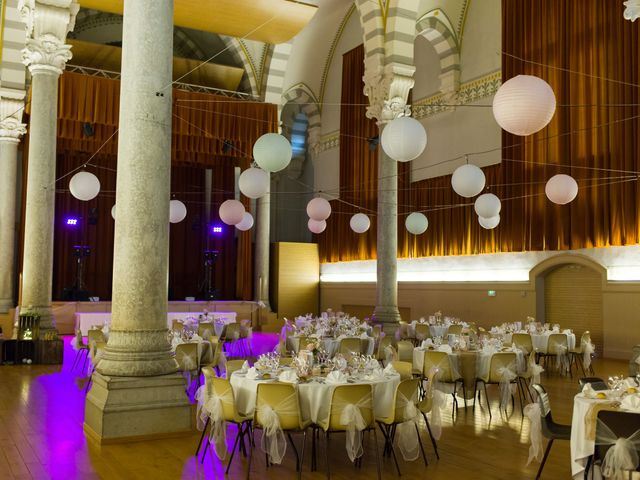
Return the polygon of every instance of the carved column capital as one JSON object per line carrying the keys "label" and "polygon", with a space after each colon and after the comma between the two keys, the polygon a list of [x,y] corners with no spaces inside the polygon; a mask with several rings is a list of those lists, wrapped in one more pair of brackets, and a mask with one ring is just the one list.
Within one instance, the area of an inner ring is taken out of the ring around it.
{"label": "carved column capital", "polygon": [[79,4],[72,0],[20,0],[18,7],[23,21],[26,26],[26,32],[27,38],[25,47],[22,51],[24,64],[28,67],[32,75],[39,74],[60,75],[64,69],[66,63],[72,56],[70,51],[71,46],[65,44],[66,35],[73,29],[77,13],[79,9]]}
{"label": "carved column capital", "polygon": [[633,22],[640,17],[640,0],[628,0],[624,2],[625,9],[624,14],[624,18]]}
{"label": "carved column capital", "polygon": [[365,75],[363,79],[365,83],[364,92],[369,99],[369,105],[367,109],[367,117],[376,119],[379,124],[384,124],[396,118],[411,115],[410,108],[407,104],[408,95],[414,84],[413,75],[416,67],[407,65],[393,63],[383,67],[379,64],[369,65],[365,62]]}
{"label": "carved column capital", "polygon": [[6,142],[19,143],[21,136],[26,133],[26,126],[22,121],[23,116],[25,92],[24,91],[2,88],[0,91],[0,142]]}

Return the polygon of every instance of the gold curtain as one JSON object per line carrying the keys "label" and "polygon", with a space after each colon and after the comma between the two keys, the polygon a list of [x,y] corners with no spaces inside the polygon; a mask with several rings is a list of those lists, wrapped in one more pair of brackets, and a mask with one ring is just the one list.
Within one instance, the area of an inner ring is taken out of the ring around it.
{"label": "gold curtain", "polygon": [[[640,62],[640,42],[639,25],[623,19],[623,5],[604,0],[502,0],[502,26],[503,50],[511,55],[503,55],[503,81],[520,74],[536,75],[547,81],[554,90],[558,107],[550,124],[539,133],[524,138],[502,133],[502,164],[484,168],[488,189],[502,199],[501,223],[495,230],[486,230],[479,226],[471,201],[456,195],[451,188],[450,175],[411,183],[409,206],[400,197],[408,194],[399,184],[399,256],[465,255],[482,253],[560,250],[635,244],[640,242],[640,215],[637,180],[619,182],[627,175],[640,169],[640,124],[636,107],[619,105],[639,104]],[[568,205],[555,205],[546,198],[544,191],[546,180],[558,173],[571,174],[579,183],[578,197]],[[332,239],[331,249],[350,252],[348,258],[321,248],[323,262],[376,258],[373,251],[353,251],[349,237]],[[404,233],[404,217],[413,210],[425,210],[430,226],[425,234],[415,237]],[[367,188],[370,194],[376,194],[364,181],[356,181],[352,189]],[[341,165],[351,160],[341,155]]]}

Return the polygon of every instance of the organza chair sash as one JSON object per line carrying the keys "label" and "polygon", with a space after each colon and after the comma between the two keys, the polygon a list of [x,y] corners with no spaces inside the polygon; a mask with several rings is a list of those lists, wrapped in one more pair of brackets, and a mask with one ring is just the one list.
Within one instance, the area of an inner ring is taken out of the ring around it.
{"label": "organza chair sash", "polygon": [[441,411],[446,403],[446,395],[440,390],[436,388],[437,378],[439,375],[439,370],[436,368],[432,368],[429,373],[427,387],[425,395],[432,400],[431,413],[431,419],[430,424],[433,436],[436,440],[440,439],[442,431],[442,418]]}
{"label": "organza chair sash", "polygon": [[[198,370],[198,359],[178,349],[176,352],[176,359],[183,369],[182,373],[187,382],[188,385],[190,385],[192,380],[192,371]],[[200,350],[199,347],[197,350],[199,355]]]}
{"label": "organza chair sash", "polygon": [[412,461],[417,459],[420,453],[418,437],[418,431],[416,427],[419,421],[420,413],[416,406],[417,394],[417,390],[411,399],[408,398],[398,390],[396,402],[396,409],[400,409],[403,413],[403,422],[397,425],[396,432],[397,444],[402,455],[406,461]]}
{"label": "organza chair sash", "polygon": [[198,405],[196,415],[198,430],[203,430],[206,423],[206,419],[210,418],[211,427],[209,437],[209,441],[214,447],[214,452],[219,459],[224,460],[227,454],[226,437],[226,424],[224,416],[224,405],[233,405],[234,399],[231,387],[220,393],[214,392],[210,395],[207,394],[206,386],[202,385],[196,392],[195,398]]}
{"label": "organza chair sash", "polygon": [[603,476],[607,478],[625,478],[625,472],[636,470],[640,461],[638,450],[640,450],[640,429],[627,438],[615,436],[614,432],[604,423],[599,418],[597,421],[597,428],[596,445],[601,445],[610,446],[602,462],[601,468]]}
{"label": "organza chair sash", "polygon": [[595,350],[595,346],[590,342],[585,342],[582,344],[583,358],[583,365],[585,370],[588,370],[590,368],[592,359],[591,356]]}
{"label": "organza chair sash", "polygon": [[356,403],[345,403],[337,402],[332,405],[340,411],[339,423],[345,427],[346,437],[346,450],[350,460],[353,461],[363,455],[361,432],[368,427],[362,415],[361,409],[372,409],[372,404],[370,395],[362,398]]}
{"label": "organza chair sash", "polygon": [[540,384],[540,373],[544,372],[544,368],[537,364],[535,358],[535,351],[532,351],[529,356],[528,365],[528,369],[530,376],[530,385],[535,384]]}
{"label": "organza chair sash", "polygon": [[568,367],[567,346],[559,343],[555,344],[556,354],[556,367],[558,371],[563,372],[568,371]]}
{"label": "organza chair sash", "polygon": [[500,395],[500,407],[506,409],[512,394],[511,387],[511,382],[517,378],[515,362],[506,366],[496,369],[500,379],[499,383]]}
{"label": "organza chair sash", "polygon": [[541,421],[542,415],[540,405],[537,403],[532,403],[524,406],[524,415],[530,420],[530,440],[531,444],[529,450],[528,460],[526,465],[528,466],[534,458],[538,461],[542,460],[543,451],[542,442],[542,432]]}
{"label": "organza chair sash", "polygon": [[297,392],[288,396],[276,405],[263,404],[258,409],[258,415],[263,428],[261,440],[261,447],[262,451],[268,454],[270,461],[275,464],[280,464],[286,452],[287,445],[280,421],[280,415],[285,416],[299,415],[299,409],[297,401]]}

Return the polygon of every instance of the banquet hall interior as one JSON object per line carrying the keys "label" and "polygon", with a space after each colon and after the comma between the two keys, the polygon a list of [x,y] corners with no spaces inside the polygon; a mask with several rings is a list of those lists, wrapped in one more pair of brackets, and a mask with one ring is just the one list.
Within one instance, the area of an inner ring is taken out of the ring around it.
{"label": "banquet hall interior", "polygon": [[426,478],[431,479],[640,478],[640,21],[640,0],[1,0],[0,37],[0,479]]}

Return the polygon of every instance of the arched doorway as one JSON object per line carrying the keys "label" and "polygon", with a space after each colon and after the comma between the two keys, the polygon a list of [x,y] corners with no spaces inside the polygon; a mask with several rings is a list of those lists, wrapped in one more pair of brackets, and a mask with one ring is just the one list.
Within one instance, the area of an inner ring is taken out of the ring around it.
{"label": "arched doorway", "polygon": [[537,320],[553,324],[558,324],[563,328],[571,328],[576,335],[577,342],[584,331],[589,331],[597,353],[602,355],[604,338],[603,333],[603,299],[602,290],[605,272],[601,266],[589,259],[572,255],[563,255],[544,262],[534,269],[535,273],[537,305]]}

